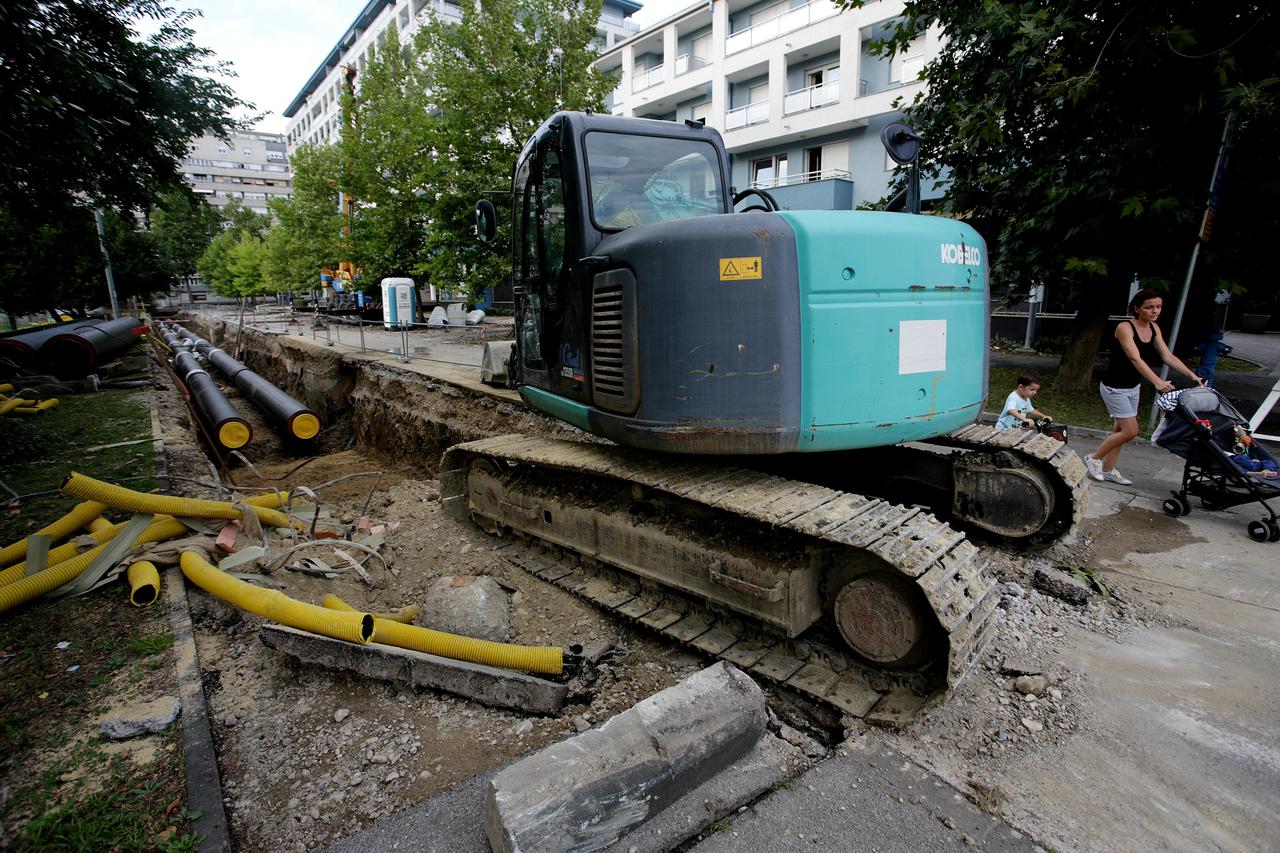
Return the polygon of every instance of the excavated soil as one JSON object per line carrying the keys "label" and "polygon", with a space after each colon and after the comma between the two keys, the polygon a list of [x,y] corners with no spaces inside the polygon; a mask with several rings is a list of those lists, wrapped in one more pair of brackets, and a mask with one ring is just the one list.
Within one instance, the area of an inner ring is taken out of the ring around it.
{"label": "excavated soil", "polygon": [[[433,579],[449,575],[486,575],[510,590],[513,643],[611,645],[594,682],[571,684],[571,705],[555,718],[495,710],[439,692],[421,691],[298,663],[259,642],[260,620],[192,588],[189,595],[231,827],[237,849],[249,851],[302,850],[323,846],[474,775],[598,723],[711,663],[602,613],[568,593],[523,572],[494,551],[497,540],[444,514],[435,477],[441,452],[453,442],[502,433],[519,432],[591,440],[575,429],[510,404],[384,365],[366,364],[354,371],[340,356],[287,339],[260,336],[240,355],[247,363],[327,414],[328,427],[312,458],[284,447],[246,402],[228,394],[254,423],[255,439],[226,466],[240,488],[250,491],[286,485],[316,487],[350,474],[381,473],[347,479],[319,491],[332,517],[348,524],[364,514],[375,524],[399,525],[385,535],[386,570],[371,560],[374,588],[348,572],[330,580],[282,569],[267,579],[295,598],[315,602],[332,592],[356,607],[389,611],[421,600]],[[984,808],[1011,818],[1000,783],[1001,767],[1013,758],[1087,733],[1096,724],[1082,698],[1085,675],[1053,663],[1068,626],[1116,638],[1158,616],[1120,596],[1074,606],[1033,589],[1033,571],[1088,560],[1088,547],[1058,547],[1050,559],[989,549],[991,570],[1002,583],[1003,623],[990,649],[957,691],[899,730],[876,729],[849,717],[836,727],[807,716],[804,707],[771,690],[771,708],[789,724],[777,727],[803,741],[812,759],[823,750],[791,725],[831,744],[843,738],[878,737],[943,777]],[[157,402],[175,492],[211,497],[214,467],[197,442],[184,408],[173,388],[159,388]],[[1043,676],[1043,688],[1029,694],[1014,689],[1022,675]],[[201,330],[220,345],[224,330]]]}

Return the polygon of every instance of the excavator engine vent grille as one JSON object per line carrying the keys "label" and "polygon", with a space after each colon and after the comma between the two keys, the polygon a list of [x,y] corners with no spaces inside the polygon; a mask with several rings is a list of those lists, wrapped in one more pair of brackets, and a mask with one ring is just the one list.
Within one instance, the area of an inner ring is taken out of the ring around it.
{"label": "excavator engine vent grille", "polygon": [[634,280],[628,271],[618,270],[598,275],[594,282],[592,297],[591,342],[591,357],[593,400],[602,409],[621,414],[633,414],[638,406],[638,390],[635,372],[635,337]]}

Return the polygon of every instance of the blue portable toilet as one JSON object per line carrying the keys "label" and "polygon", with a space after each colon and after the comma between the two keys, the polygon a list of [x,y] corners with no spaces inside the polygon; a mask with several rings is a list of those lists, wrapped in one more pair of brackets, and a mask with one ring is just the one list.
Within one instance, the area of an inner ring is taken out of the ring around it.
{"label": "blue portable toilet", "polygon": [[412,278],[385,278],[381,281],[383,321],[384,328],[389,329],[412,324],[417,316],[417,292]]}

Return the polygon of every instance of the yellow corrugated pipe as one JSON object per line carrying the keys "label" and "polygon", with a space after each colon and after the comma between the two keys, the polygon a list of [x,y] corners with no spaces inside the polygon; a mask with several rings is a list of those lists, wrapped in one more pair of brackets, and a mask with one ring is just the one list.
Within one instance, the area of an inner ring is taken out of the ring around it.
{"label": "yellow corrugated pipe", "polygon": [[[374,618],[373,641],[394,646],[458,660],[499,667],[548,674],[560,674],[563,670],[563,650],[557,647],[523,646],[487,641],[405,624],[380,618]],[[336,596],[327,595],[324,600],[324,607],[348,611],[353,609]]]}
{"label": "yellow corrugated pipe", "polygon": [[[113,524],[100,517],[89,523],[91,527],[97,525],[99,529],[89,535],[99,546],[110,542],[125,526],[124,522]],[[52,549],[48,553],[46,560],[46,567],[51,567],[80,554],[79,550],[74,541]],[[249,498],[244,502],[257,506],[281,506],[288,494],[284,492],[273,492]],[[23,577],[26,572],[26,562],[22,561],[0,571],[0,588]],[[156,522],[171,520],[172,516],[156,515]]]}
{"label": "yellow corrugated pipe", "polygon": [[[103,513],[107,508],[104,504],[93,501],[86,501],[79,504],[63,517],[36,532],[36,535],[48,535],[52,542],[58,542],[75,532]],[[26,556],[28,540],[25,538],[0,550],[0,566],[6,566]]]}
{"label": "yellow corrugated pipe", "polygon": [[[375,619],[382,619],[410,625],[421,609],[418,605],[408,605],[393,613],[372,612]],[[356,610],[334,594],[327,594],[322,602],[322,606],[335,610],[352,611]]]}
{"label": "yellow corrugated pipe", "polygon": [[372,615],[367,613],[337,611],[290,599],[278,590],[260,588],[231,576],[211,564],[199,553],[185,550],[179,559],[184,576],[208,592],[240,608],[285,625],[318,634],[354,643],[367,644],[373,636],[375,621]]}
{"label": "yellow corrugated pipe", "polygon": [[8,383],[0,384],[0,394],[6,394],[11,392],[14,390],[14,386]]}
{"label": "yellow corrugated pipe", "polygon": [[89,521],[85,527],[89,534],[97,534],[113,527],[113,523],[103,516],[99,516]]}
{"label": "yellow corrugated pipe", "polygon": [[0,416],[6,415],[20,407],[24,406],[28,402],[20,398],[11,398],[0,403]]}
{"label": "yellow corrugated pipe", "polygon": [[[72,471],[59,488],[64,494],[98,501],[112,507],[133,512],[145,512],[185,517],[239,519],[243,513],[228,502],[185,498],[172,496],[148,494],[98,480]],[[291,522],[287,516],[277,510],[252,504],[258,517],[264,525],[275,527],[291,527]]]}
{"label": "yellow corrugated pipe", "polygon": [[138,561],[129,565],[126,572],[126,577],[130,587],[130,601],[133,605],[141,607],[149,605],[155,601],[159,594],[160,580],[158,571],[155,565],[148,561]]}
{"label": "yellow corrugated pipe", "polygon": [[[80,575],[108,545],[102,544],[80,555],[51,566],[42,571],[0,587],[0,613],[57,588]],[[162,521],[158,519],[142,531],[134,542],[134,546],[173,538],[186,532],[186,528],[180,521],[170,518]]]}

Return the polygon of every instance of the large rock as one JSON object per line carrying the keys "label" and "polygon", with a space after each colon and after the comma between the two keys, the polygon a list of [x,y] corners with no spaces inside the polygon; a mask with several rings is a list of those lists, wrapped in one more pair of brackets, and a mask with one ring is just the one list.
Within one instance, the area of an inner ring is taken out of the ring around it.
{"label": "large rock", "polygon": [[417,623],[428,628],[496,642],[508,642],[510,638],[510,605],[508,593],[491,578],[472,576],[447,576],[436,579],[428,589]]}
{"label": "large rock", "polygon": [[599,727],[546,748],[498,773],[486,787],[485,828],[492,849],[498,853],[604,849],[739,759],[754,746],[764,732],[766,717],[764,694],[747,675],[723,661],[643,701]]}
{"label": "large rock", "polygon": [[1047,594],[1058,598],[1068,603],[1079,606],[1085,604],[1095,593],[1091,587],[1065,571],[1037,568],[1034,573],[1033,581],[1036,588]]}

